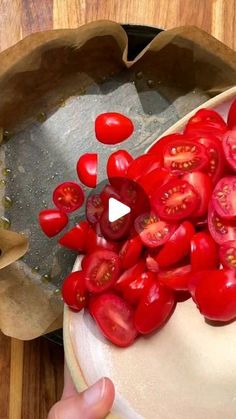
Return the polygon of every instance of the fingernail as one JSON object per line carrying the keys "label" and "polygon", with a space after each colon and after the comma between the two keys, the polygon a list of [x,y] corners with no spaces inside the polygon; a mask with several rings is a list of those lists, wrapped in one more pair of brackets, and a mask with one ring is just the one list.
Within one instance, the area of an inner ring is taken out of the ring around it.
{"label": "fingernail", "polygon": [[106,386],[106,382],[105,378],[102,378],[96,383],[90,387],[83,393],[83,397],[85,402],[88,406],[91,406],[100,402],[104,395]]}

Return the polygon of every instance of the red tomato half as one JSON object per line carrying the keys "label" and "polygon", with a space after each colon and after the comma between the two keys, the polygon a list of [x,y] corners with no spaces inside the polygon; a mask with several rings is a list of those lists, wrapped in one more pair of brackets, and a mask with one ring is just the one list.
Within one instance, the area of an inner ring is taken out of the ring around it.
{"label": "red tomato half", "polygon": [[165,271],[160,271],[158,274],[158,279],[162,284],[171,289],[177,291],[187,291],[188,289],[189,283],[192,276],[191,265],[184,265],[184,266]]}
{"label": "red tomato half", "polygon": [[77,163],[77,173],[80,180],[83,184],[91,188],[95,188],[97,184],[97,179],[98,161],[98,157],[96,153],[86,153],[80,157]]}
{"label": "red tomato half", "polygon": [[236,215],[236,176],[229,176],[221,179],[217,184],[213,192],[212,199],[212,204],[214,208],[221,218],[230,220],[231,219],[235,219]]}
{"label": "red tomato half", "polygon": [[90,312],[97,324],[101,330],[104,336],[114,344],[120,347],[126,347],[132,344],[137,336],[137,332],[134,326],[134,314],[133,309],[129,306],[127,302],[118,296],[112,293],[106,293],[92,298],[90,302],[89,307]]}
{"label": "red tomato half", "polygon": [[182,134],[178,133],[172,133],[174,134],[167,135],[160,138],[152,145],[148,151],[148,153],[157,155],[157,156],[162,158],[163,156],[163,151],[167,144],[168,146],[170,142],[177,139],[182,139]]}
{"label": "red tomato half", "polygon": [[96,138],[101,142],[105,144],[116,144],[121,142],[125,140],[133,134],[134,128],[132,121],[129,118],[122,114],[113,112],[108,112],[110,113],[105,113],[101,114],[96,118],[95,123],[95,128]]}
{"label": "red tomato half", "polygon": [[225,220],[218,215],[214,209],[212,204],[211,201],[209,205],[208,216],[208,227],[212,237],[218,244],[223,244],[224,242],[232,240],[236,240],[236,221]]}
{"label": "red tomato half", "polygon": [[69,213],[74,211],[81,207],[84,201],[84,194],[82,189],[77,183],[73,182],[64,182],[57,186],[53,193],[53,201],[56,206],[61,210]]}
{"label": "red tomato half", "polygon": [[72,309],[76,311],[79,311],[85,307],[87,303],[88,299],[88,292],[85,285],[85,279],[83,271],[77,271],[68,275],[64,280],[62,287],[62,294],[64,302]]}
{"label": "red tomato half", "polygon": [[101,229],[99,224],[98,223],[89,228],[87,234],[85,246],[85,249],[88,254],[100,249],[109,250],[116,252],[119,252],[119,243],[114,241],[108,240],[102,235]]}
{"label": "red tomato half", "polygon": [[136,232],[138,233],[144,245],[151,248],[154,248],[161,245],[167,241],[168,241],[171,236],[177,227],[177,225],[168,223],[160,219],[156,214],[152,213],[145,213],[137,218],[134,224]]}
{"label": "red tomato half", "polygon": [[198,192],[199,197],[199,201],[198,206],[195,212],[194,213],[194,217],[201,217],[207,214],[208,206],[211,196],[213,187],[212,186],[212,182],[209,176],[206,174],[202,172],[192,172],[184,175],[183,178],[185,180]]}
{"label": "red tomato half", "polygon": [[229,132],[228,130],[224,136],[223,141],[223,148],[226,159],[230,166],[235,172],[236,170],[236,129],[230,131]]}
{"label": "red tomato half", "polygon": [[39,212],[39,223],[42,230],[48,237],[52,237],[54,236],[64,229],[68,222],[68,216],[63,212],[59,210],[55,209],[46,209]]}
{"label": "red tomato half", "polygon": [[144,191],[150,199],[156,192],[156,190],[173,178],[174,178],[172,174],[167,170],[163,168],[158,168],[144,175],[137,180],[137,183],[142,187]]}
{"label": "red tomato half", "polygon": [[140,156],[133,160],[133,161],[130,165],[127,172],[127,177],[133,181],[136,181],[146,175],[152,171],[161,167],[162,163],[160,159],[160,156],[158,156],[154,154],[145,154]]}
{"label": "red tomato half", "polygon": [[212,238],[209,233],[205,232],[199,232],[192,237],[191,244],[191,263],[192,271],[199,271],[211,269],[216,269],[218,265],[219,260],[218,253],[218,247],[215,242]]}
{"label": "red tomato half", "polygon": [[100,194],[92,194],[87,198],[86,203],[86,217],[88,221],[92,224],[96,223],[100,220],[101,216],[104,211],[105,207],[104,203]]}
{"label": "red tomato half", "polygon": [[199,143],[187,140],[184,136],[179,140],[173,140],[164,148],[163,153],[164,167],[169,170],[177,173],[181,173],[194,171],[203,169],[209,162],[206,150],[204,146]]}
{"label": "red tomato half", "polygon": [[152,332],[158,329],[163,326],[166,322],[170,315],[173,311],[175,304],[175,300],[174,295],[172,291],[164,287],[156,281],[155,281],[147,291],[141,300],[135,312],[134,320],[135,326],[139,333],[143,334],[147,334]]}
{"label": "red tomato half", "polygon": [[235,128],[236,128],[236,98],[232,103],[230,108],[229,110],[227,122],[228,126],[229,129],[231,130]]}
{"label": "red tomato half", "polygon": [[213,125],[211,126],[223,132],[227,130],[227,126],[221,115],[212,109],[202,108],[196,112],[194,116],[190,118],[186,126],[185,131],[189,133],[191,129],[195,129],[199,127],[200,125],[201,127],[208,126],[206,127]]}
{"label": "red tomato half", "polygon": [[119,275],[120,269],[120,264],[118,255],[114,252],[107,250],[97,250],[89,255],[86,262],[86,267],[84,271],[86,286],[89,291],[93,293],[97,293],[105,291],[113,285],[117,279]]}
{"label": "red tomato half", "polygon": [[129,269],[137,263],[141,255],[143,247],[142,241],[138,235],[135,235],[135,236],[128,239],[123,245],[121,249],[119,254],[121,263],[121,268],[125,270]]}
{"label": "red tomato half", "polygon": [[230,269],[236,269],[236,241],[230,241],[223,243],[223,244],[220,248],[220,260],[224,267]]}
{"label": "red tomato half", "polygon": [[193,276],[194,287],[190,287],[192,296],[202,314],[208,319],[215,321],[227,322],[235,319],[236,315],[236,278],[235,271],[231,270],[210,270],[208,271],[204,271],[197,273],[197,282]]}
{"label": "red tomato half", "polygon": [[128,169],[130,165],[133,160],[132,156],[125,150],[118,150],[110,155],[107,162],[107,175],[110,181],[117,177],[122,178],[126,176]]}
{"label": "red tomato half", "polygon": [[145,261],[141,259],[138,263],[131,268],[123,272],[123,273],[116,282],[115,285],[116,292],[117,291],[123,293],[127,288],[130,282],[131,283],[132,282],[134,278],[141,274],[145,271]]}
{"label": "red tomato half", "polygon": [[152,272],[144,272],[133,278],[133,279],[128,285],[127,283],[127,287],[123,292],[123,296],[127,302],[128,302],[132,305],[137,305],[148,291],[153,284],[155,284],[156,280],[156,276],[157,275]]}
{"label": "red tomato half", "polygon": [[156,194],[153,198],[151,203],[156,213],[162,218],[168,220],[180,220],[186,218],[194,213],[199,203],[199,195],[195,190],[189,183],[184,180],[179,179],[175,179],[168,182],[161,187],[157,190]]}
{"label": "red tomato half", "polygon": [[116,221],[112,222],[109,221],[109,212],[108,210],[103,212],[103,214],[100,220],[100,225],[101,231],[105,238],[109,240],[118,240],[125,239],[130,231],[132,223],[132,221],[131,212],[126,215],[117,219]]}
{"label": "red tomato half", "polygon": [[178,262],[182,259],[189,253],[190,249],[190,243],[192,238],[195,233],[195,229],[191,223],[185,220],[176,230],[169,239],[164,245],[159,252],[155,258],[155,260],[161,268],[165,268]]}
{"label": "red tomato half", "polygon": [[87,221],[82,221],[74,227],[63,235],[59,240],[58,242],[63,246],[73,251],[80,252],[84,252],[85,250],[85,246],[87,238],[88,231],[89,229],[89,225]]}

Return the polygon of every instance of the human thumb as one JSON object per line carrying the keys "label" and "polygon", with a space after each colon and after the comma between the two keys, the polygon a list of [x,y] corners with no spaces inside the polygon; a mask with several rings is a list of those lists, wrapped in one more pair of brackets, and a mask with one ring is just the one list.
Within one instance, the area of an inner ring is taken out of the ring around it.
{"label": "human thumb", "polygon": [[63,399],[55,404],[49,412],[48,419],[102,419],[106,417],[110,410],[112,406],[114,399],[115,392],[113,384],[110,379],[106,378],[102,378],[97,382],[82,393],[73,395],[73,396]]}

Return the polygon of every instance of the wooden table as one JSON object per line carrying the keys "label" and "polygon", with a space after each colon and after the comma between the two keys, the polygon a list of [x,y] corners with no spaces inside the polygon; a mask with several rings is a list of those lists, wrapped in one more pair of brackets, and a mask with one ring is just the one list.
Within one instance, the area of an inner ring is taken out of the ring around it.
{"label": "wooden table", "polygon": [[[32,32],[57,28],[72,28],[90,21],[98,19],[109,19],[124,23],[143,24],[156,26],[164,29],[187,24],[196,25],[209,32],[232,48],[236,49],[236,0],[0,0],[0,51],[9,47]],[[63,382],[63,349],[41,338],[31,342],[24,343],[0,335],[0,419],[45,419],[50,406],[60,397]]]}

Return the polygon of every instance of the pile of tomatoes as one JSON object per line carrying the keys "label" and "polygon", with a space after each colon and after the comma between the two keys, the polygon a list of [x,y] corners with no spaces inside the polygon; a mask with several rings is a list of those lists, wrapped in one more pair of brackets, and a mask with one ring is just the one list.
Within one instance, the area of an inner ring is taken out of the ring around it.
{"label": "pile of tomatoes", "polygon": [[[110,155],[107,164],[107,173],[109,181],[100,192],[90,196],[86,203],[86,218],[58,239],[61,245],[83,255],[81,270],[71,274],[64,280],[62,292],[65,303],[73,310],[87,308],[106,338],[115,344],[124,347],[132,344],[138,335],[151,333],[165,325],[172,314],[177,303],[191,297],[203,316],[211,321],[228,322],[236,319],[236,99],[231,105],[226,123],[218,113],[211,109],[200,109],[187,123],[183,133],[176,133],[160,138],[145,154],[134,159],[126,150],[120,150]],[[54,189],[53,198],[56,208],[40,211],[39,220],[43,231],[50,237],[59,233],[68,223],[67,214],[79,208],[84,202],[83,189],[75,182],[65,182]],[[116,144],[128,138],[133,132],[133,125],[129,118],[117,113],[101,114],[95,122],[96,139],[106,144]],[[93,188],[97,185],[98,155],[91,153],[80,157],[77,166],[78,177],[86,185]],[[131,213],[113,222],[108,221],[107,204],[110,196],[128,204],[132,209]]]}

